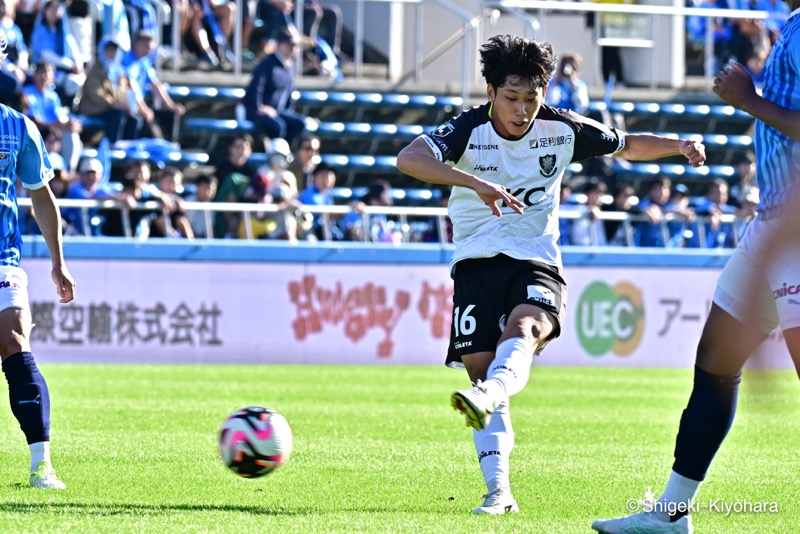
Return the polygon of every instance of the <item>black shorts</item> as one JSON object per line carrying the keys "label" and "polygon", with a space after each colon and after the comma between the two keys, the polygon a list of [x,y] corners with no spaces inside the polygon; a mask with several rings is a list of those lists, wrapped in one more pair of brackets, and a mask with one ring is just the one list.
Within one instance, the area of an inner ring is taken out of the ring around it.
{"label": "black shorts", "polygon": [[504,255],[463,260],[456,264],[454,278],[453,315],[450,343],[446,361],[447,367],[463,367],[461,355],[482,352],[494,352],[505,325],[506,318],[518,304],[532,304],[542,309],[548,314],[553,326],[552,334],[536,349],[539,354],[548,340],[559,337],[566,310],[566,283],[557,268],[540,262],[514,259]]}

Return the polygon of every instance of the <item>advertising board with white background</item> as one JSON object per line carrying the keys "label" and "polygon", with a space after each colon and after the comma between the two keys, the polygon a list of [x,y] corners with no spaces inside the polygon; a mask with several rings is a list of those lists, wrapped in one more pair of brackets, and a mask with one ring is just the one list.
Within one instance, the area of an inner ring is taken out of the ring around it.
{"label": "advertising board with white background", "polygon": [[[50,261],[31,259],[23,262],[30,279],[29,291],[34,323],[31,342],[38,359],[44,362],[406,364],[443,364],[449,337],[452,312],[452,285],[446,265],[407,265],[87,260],[72,260],[69,265],[78,285],[74,303],[60,305],[49,275]],[[692,367],[697,343],[711,300],[719,269],[568,267],[564,272],[569,286],[567,316],[560,338],[552,342],[537,360],[539,365]],[[778,334],[765,343],[761,365],[790,368],[791,362]]]}

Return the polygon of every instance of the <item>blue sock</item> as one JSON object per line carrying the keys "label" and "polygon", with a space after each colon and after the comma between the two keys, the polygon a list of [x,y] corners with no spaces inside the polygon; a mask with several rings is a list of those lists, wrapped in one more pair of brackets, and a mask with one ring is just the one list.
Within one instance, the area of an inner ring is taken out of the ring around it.
{"label": "blue sock", "polygon": [[716,453],[726,436],[734,420],[741,373],[728,376],[718,376],[712,375],[695,366],[694,386],[687,406],[682,415],[676,442],[673,470],[684,477],[697,481],[703,481],[707,471]]}
{"label": "blue sock", "polygon": [[50,417],[50,403],[48,387],[34,360],[32,353],[28,352],[21,352],[12,355],[2,362],[2,369],[7,379],[11,409],[27,439],[27,444],[49,441]]}

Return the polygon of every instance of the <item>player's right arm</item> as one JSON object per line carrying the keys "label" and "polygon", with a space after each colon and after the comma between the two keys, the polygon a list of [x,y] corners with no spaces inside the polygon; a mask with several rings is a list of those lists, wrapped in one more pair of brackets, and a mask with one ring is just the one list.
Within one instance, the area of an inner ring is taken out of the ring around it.
{"label": "player's right arm", "polygon": [[741,64],[732,61],[723,70],[719,72],[714,80],[713,91],[727,103],[749,114],[790,138],[796,141],[800,141],[800,109],[788,109],[768,100],[757,94],[751,76]]}
{"label": "player's right arm", "polygon": [[523,212],[524,204],[509,193],[503,186],[488,182],[476,176],[450,166],[438,159],[423,137],[418,137],[407,146],[398,154],[396,166],[401,172],[428,183],[470,188],[488,205],[495,216],[500,217],[501,213],[497,203],[498,199],[519,213]]}

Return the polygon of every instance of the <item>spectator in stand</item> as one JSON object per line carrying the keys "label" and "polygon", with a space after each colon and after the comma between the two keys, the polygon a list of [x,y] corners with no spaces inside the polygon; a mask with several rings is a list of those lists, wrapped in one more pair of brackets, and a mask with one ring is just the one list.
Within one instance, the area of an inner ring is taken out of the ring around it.
{"label": "spectator in stand", "polygon": [[98,45],[98,60],[88,72],[86,83],[83,89],[79,103],[78,112],[83,115],[101,120],[104,124],[103,130],[110,143],[114,143],[119,139],[125,138],[126,124],[131,123],[127,128],[128,134],[132,139],[141,128],[141,120],[137,115],[132,117],[127,94],[130,86],[121,63],[121,52],[117,43],[110,38],[103,38]]}
{"label": "spectator in stand", "polygon": [[364,241],[381,242],[398,244],[403,239],[402,230],[397,229],[395,223],[382,214],[372,214],[368,215],[369,226],[365,227],[364,208],[369,206],[388,207],[393,205],[393,200],[391,194],[391,186],[387,180],[377,179],[372,181],[366,194],[358,201],[350,203],[354,211],[342,217],[340,222],[344,235],[344,239],[350,241]]}
{"label": "spectator in stand", "polygon": [[[449,216],[444,216],[443,227],[440,224],[439,217],[434,216],[429,219],[428,229],[423,236],[423,242],[446,243],[453,243],[453,223]],[[447,208],[448,206],[452,190],[452,187],[445,187],[439,188],[440,195],[437,201],[437,206],[443,208]]]}
{"label": "spectator in stand", "polygon": [[[560,188],[559,213],[576,212],[579,208],[572,199],[573,188],[567,180],[562,180]],[[559,245],[570,245],[570,239],[571,227],[573,223],[573,219],[559,216]]]}
{"label": "spectator in stand", "polygon": [[47,62],[38,63],[33,75],[33,84],[24,88],[24,96],[27,102],[27,108],[26,113],[40,129],[48,128],[60,130],[62,135],[62,146],[61,153],[71,174],[75,170],[83,147],[80,137],[81,125],[77,119],[71,116],[63,105],[59,96],[51,87],[54,79],[54,66]]}
{"label": "spectator in stand", "polygon": [[[185,112],[183,105],[175,102],[169,95],[166,87],[159,79],[152,61],[152,57],[157,45],[154,35],[141,29],[136,35],[131,48],[122,58],[122,64],[131,88],[128,96],[131,100],[130,109],[143,118],[149,129],[152,137],[171,140],[176,117],[182,116]],[[165,108],[155,111],[147,104],[146,100],[152,90]],[[135,135],[130,138],[142,137]]]}
{"label": "spectator in stand", "polygon": [[694,211],[690,206],[689,188],[683,184],[675,184],[672,188],[669,200],[664,209],[665,213],[675,214],[667,224],[670,238],[666,246],[672,248],[696,247],[700,244],[697,238],[697,230],[696,215]]}
{"label": "spectator in stand", "polygon": [[740,240],[746,227],[755,217],[757,213],[756,209],[760,200],[760,194],[758,188],[749,189],[749,191],[745,197],[741,198],[736,213],[738,219],[734,224],[734,232]]}
{"label": "spectator in stand", "polygon": [[[252,212],[249,217],[252,236],[255,239],[276,239],[292,241],[297,241],[298,233],[298,216],[301,215],[300,205],[296,198],[291,198],[289,188],[285,182],[281,180],[281,173],[259,172],[253,179],[247,193],[248,199],[254,203],[271,205],[276,207],[277,211]],[[244,218],[240,223],[238,230],[238,237],[242,239],[247,237]]]}
{"label": "spectator in stand", "polygon": [[305,133],[298,137],[294,154],[294,158],[288,168],[295,176],[298,182],[298,189],[302,191],[313,184],[311,174],[321,160],[320,156],[321,142],[318,136],[314,134]]}
{"label": "spectator in stand", "polygon": [[296,199],[299,193],[296,176],[289,170],[289,166],[294,159],[289,144],[283,139],[278,138],[271,141],[267,155],[267,163],[257,170],[256,173],[266,173],[270,175],[268,182],[272,183],[274,188],[280,188],[281,192],[279,196],[285,199]]}
{"label": "spectator in stand", "polygon": [[256,18],[261,24],[263,33],[262,40],[266,42],[271,40],[281,30],[287,28],[296,29],[293,21],[294,5],[293,0],[258,0],[256,7]]}
{"label": "spectator in stand", "polygon": [[209,36],[204,24],[204,20],[205,14],[202,6],[199,2],[192,0],[173,0],[173,9],[178,10],[180,14],[179,18],[181,26],[179,31],[182,41],[186,49],[198,55],[205,64],[212,67],[220,67],[220,60],[210,43]]}
{"label": "spectator in stand", "polygon": [[93,43],[94,34],[93,36],[95,20],[92,16],[90,3],[97,0],[65,0],[66,14],[68,28],[76,43],[76,62],[86,66],[90,65],[93,61]]}
{"label": "spectator in stand", "polygon": [[[211,203],[216,195],[218,182],[217,178],[213,175],[204,174],[195,178],[194,182],[195,188],[195,193],[186,197],[186,202]],[[190,223],[195,237],[198,238],[209,238],[209,222],[211,225],[211,232],[213,232],[213,213],[209,213],[208,218],[205,210],[187,210],[186,216]]]}
{"label": "spectator in stand", "polygon": [[45,127],[40,130],[51,164],[54,169],[66,169],[67,167],[64,159],[60,153],[62,148],[62,139],[61,130],[53,128]]}
{"label": "spectator in stand", "polygon": [[[125,175],[122,181],[122,193],[116,196],[129,211],[128,218],[132,235],[143,239],[149,237],[151,225],[155,220],[172,211],[174,204],[167,194],[162,192],[150,182],[151,168],[147,161],[130,161],[126,166]],[[101,210],[101,215],[104,219],[102,229],[103,235],[112,236],[125,236],[125,226],[123,220],[125,212],[117,208],[113,209]],[[151,200],[161,201],[162,207],[155,209],[137,207],[137,203],[144,202]]]}
{"label": "spectator in stand", "polygon": [[545,98],[545,103],[558,108],[568,109],[581,114],[586,114],[590,102],[586,83],[580,79],[580,71],[582,63],[581,56],[573,52],[565,52],[560,59],[556,74],[550,83]]}
{"label": "spectator in stand", "polygon": [[314,41],[323,40],[331,47],[333,53],[338,56],[341,55],[341,48],[342,20],[343,18],[341,8],[335,4],[323,4],[313,0],[304,2],[304,33]]}
{"label": "spectator in stand", "polygon": [[[331,206],[335,204],[332,190],[335,185],[336,177],[334,169],[322,161],[314,169],[311,174],[311,179],[308,186],[300,194],[298,199],[303,205],[312,206]],[[324,224],[325,218],[322,214],[313,214],[313,221],[312,234],[318,240],[326,240],[326,238],[337,240],[343,239],[343,235],[339,227],[331,222],[330,217],[327,227],[327,232]]]}
{"label": "spectator in stand", "polygon": [[86,77],[77,44],[69,29],[64,12],[64,7],[59,0],[48,0],[36,20],[31,38],[32,62],[37,65],[45,62],[53,64],[56,68],[55,77],[55,85],[66,97],[73,98],[84,84]]}
{"label": "spectator in stand", "polygon": [[[340,8],[333,4],[324,4],[311,0],[304,3],[303,32],[311,41],[324,40],[336,55],[340,55],[342,28],[342,13]],[[273,35],[279,30],[286,27],[297,28],[294,19],[295,9],[293,0],[258,0],[256,12],[256,18],[262,22],[267,36]]]}
{"label": "spectator in stand", "polygon": [[573,221],[570,230],[570,244],[580,246],[603,246],[607,244],[604,225],[600,217],[602,206],[602,199],[607,191],[606,184],[593,178],[584,185],[583,192],[586,196],[586,202],[579,208],[583,212],[583,216]]}
{"label": "spectator in stand", "polygon": [[730,190],[731,203],[738,207],[744,199],[751,195],[754,189],[758,194],[758,187],[755,182],[756,174],[756,161],[755,154],[751,152],[747,152],[738,156],[734,162],[735,174],[735,183]]}
{"label": "spectator in stand", "polygon": [[757,11],[764,11],[768,12],[769,16],[764,22],[769,35],[770,44],[774,44],[782,32],[791,14],[791,9],[788,3],[781,0],[753,0],[753,9]]}
{"label": "spectator in stand", "polygon": [[158,189],[171,200],[173,207],[169,212],[169,217],[160,216],[154,219],[151,225],[150,237],[166,237],[191,239],[195,237],[191,223],[187,217],[183,204],[183,173],[177,168],[169,166],[161,171],[158,180]]}
{"label": "spectator in stand", "polygon": [[266,57],[256,68],[245,92],[244,103],[247,119],[254,122],[260,133],[272,139],[281,137],[291,144],[304,130],[306,117],[290,109],[292,95],[296,73],[295,56],[299,40],[297,33],[287,27],[279,30],[276,37],[277,45],[275,52]]}
{"label": "spectator in stand", "polygon": [[[630,184],[624,183],[617,183],[612,190],[612,203],[601,206],[603,211],[610,212],[623,213],[629,216],[634,210],[633,200],[635,195],[635,190]],[[629,241],[628,226],[619,220],[603,220],[607,244],[613,246],[628,246],[632,239]]]}
{"label": "spectator in stand", "polygon": [[0,28],[5,33],[7,45],[5,49],[6,57],[0,69],[0,89],[5,93],[17,90],[21,91],[21,87],[28,77],[29,64],[28,49],[20,29],[15,22],[15,4],[13,0],[0,0]]}
{"label": "spectator in stand", "polygon": [[[104,183],[102,178],[104,169],[102,164],[98,159],[88,158],[82,161],[79,166],[78,181],[71,185],[67,191],[66,198],[71,199],[103,199],[114,198],[116,195],[114,191]],[[87,215],[84,219],[83,210],[76,208],[65,208],[63,211],[64,221],[68,222],[75,234],[86,235],[101,235],[102,222],[98,208],[87,209]]]}
{"label": "spectator in stand", "polygon": [[763,89],[763,85],[765,78],[765,73],[766,61],[768,54],[766,50],[759,48],[752,53],[747,59],[744,65],[746,70],[751,76],[756,90],[760,93]]}
{"label": "spectator in stand", "polygon": [[[214,198],[214,202],[244,202],[247,198],[246,193],[255,174],[255,170],[248,162],[252,152],[253,139],[248,133],[236,135],[228,149],[228,159],[216,166],[216,174],[220,181],[218,189]],[[240,214],[232,212],[217,212],[215,215],[214,236],[219,238],[230,237],[235,237],[239,224]]]}
{"label": "spectator in stand", "polygon": [[705,186],[703,198],[698,201],[694,207],[697,214],[707,217],[704,225],[705,233],[705,243],[701,243],[702,247],[713,248],[734,247],[736,242],[734,225],[727,223],[723,223],[721,219],[723,215],[736,213],[736,208],[728,204],[729,190],[727,182],[720,178],[712,181]]}
{"label": "spectator in stand", "polygon": [[669,234],[662,224],[670,196],[671,181],[665,177],[659,177],[648,185],[645,194],[638,204],[636,211],[640,214],[645,215],[648,221],[634,223],[635,240],[638,246],[645,247],[665,247],[667,242],[665,234]]}

